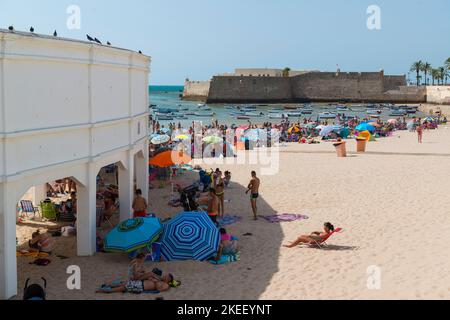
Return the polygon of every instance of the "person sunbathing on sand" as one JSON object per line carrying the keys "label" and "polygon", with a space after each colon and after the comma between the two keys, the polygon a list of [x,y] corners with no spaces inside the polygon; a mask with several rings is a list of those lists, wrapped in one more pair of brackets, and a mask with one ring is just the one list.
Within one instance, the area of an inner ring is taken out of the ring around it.
{"label": "person sunbathing on sand", "polygon": [[320,231],[313,232],[309,235],[303,235],[289,245],[283,245],[283,247],[292,248],[297,246],[302,243],[307,244],[312,244],[316,241],[320,243],[321,242],[333,232],[335,228],[334,227],[330,222],[328,222],[324,224],[324,232],[320,232]]}
{"label": "person sunbathing on sand", "polygon": [[95,292],[98,293],[103,293],[107,294],[112,293],[128,292],[130,293],[139,294],[143,293],[147,291],[160,291],[158,292],[168,291],[170,288],[169,283],[171,283],[174,279],[173,275],[167,274],[157,278],[156,279],[157,275],[148,280],[130,280],[124,283],[117,285],[103,286]]}

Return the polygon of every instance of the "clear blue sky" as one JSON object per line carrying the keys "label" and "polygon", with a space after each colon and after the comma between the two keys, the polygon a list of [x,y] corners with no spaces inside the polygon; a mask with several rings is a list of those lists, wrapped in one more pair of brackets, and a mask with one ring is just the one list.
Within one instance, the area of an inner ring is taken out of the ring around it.
{"label": "clear blue sky", "polygon": [[[84,40],[87,33],[118,46],[143,51],[153,58],[150,84],[182,84],[186,76],[198,80],[206,80],[215,74],[232,71],[237,67],[271,67],[301,69],[335,70],[337,63],[343,71],[376,71],[384,68],[387,73],[406,74],[411,63],[419,59],[428,61],[435,66],[440,66],[446,58],[450,57],[450,0],[186,0],[130,0],[126,1],[102,0],[25,0],[0,0],[0,27],[5,28],[12,24],[18,30],[28,30],[32,24],[37,32],[51,34],[56,28],[61,36]],[[375,4],[381,8],[382,30],[370,31],[366,28],[367,6]],[[69,30],[66,26],[67,15],[66,10],[73,3],[81,8],[81,30]]]}

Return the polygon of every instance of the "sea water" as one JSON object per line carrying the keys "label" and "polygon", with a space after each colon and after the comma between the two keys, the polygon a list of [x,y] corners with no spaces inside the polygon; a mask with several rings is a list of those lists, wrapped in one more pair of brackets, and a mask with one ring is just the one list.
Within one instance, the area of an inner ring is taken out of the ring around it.
{"label": "sea water", "polygon": [[[183,86],[150,86],[149,92],[150,98],[149,105],[155,105],[159,108],[165,108],[178,109],[181,107],[188,107],[190,111],[198,111],[198,105],[200,101],[182,101]],[[247,124],[249,120],[239,120],[229,114],[234,110],[227,109],[226,106],[238,106],[242,107],[249,104],[207,104],[211,108],[211,112],[215,113],[214,117],[200,117],[189,115],[187,120],[175,119],[168,121],[159,121],[161,125],[166,125],[170,123],[180,123],[184,127],[188,127],[192,125],[192,121],[201,121],[205,124],[211,124],[211,122],[217,119],[220,124],[236,125]],[[366,112],[366,108],[361,106],[361,104],[345,104],[353,111],[337,111],[335,106],[340,104],[330,105],[327,103],[312,103],[313,113],[309,115],[303,115],[300,117],[288,117],[291,122],[303,121],[306,118],[316,121],[320,113],[325,112],[345,114],[347,116],[357,116],[361,119],[370,117]],[[282,119],[271,119],[268,115],[270,109],[275,108],[282,108],[286,106],[291,106],[302,107],[304,104],[251,104],[258,106],[254,113],[264,113],[263,117],[251,117],[250,121],[255,124],[267,122],[276,123],[280,123]],[[399,117],[390,116],[390,109],[382,109],[381,119],[385,120],[393,118],[397,119]],[[425,114],[419,112],[412,115],[407,115],[406,118],[419,117],[425,117]],[[322,121],[327,121],[330,125],[335,121],[332,119],[323,119]],[[294,112],[297,110],[285,110],[280,113]]]}

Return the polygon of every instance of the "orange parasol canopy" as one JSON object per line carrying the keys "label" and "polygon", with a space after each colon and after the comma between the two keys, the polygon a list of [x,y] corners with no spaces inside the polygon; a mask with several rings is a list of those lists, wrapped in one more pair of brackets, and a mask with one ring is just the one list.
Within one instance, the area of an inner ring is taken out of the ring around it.
{"label": "orange parasol canopy", "polygon": [[174,151],[170,150],[161,153],[157,155],[149,160],[149,165],[160,167],[164,168],[173,166],[187,164],[192,161],[192,158],[187,155],[182,151]]}

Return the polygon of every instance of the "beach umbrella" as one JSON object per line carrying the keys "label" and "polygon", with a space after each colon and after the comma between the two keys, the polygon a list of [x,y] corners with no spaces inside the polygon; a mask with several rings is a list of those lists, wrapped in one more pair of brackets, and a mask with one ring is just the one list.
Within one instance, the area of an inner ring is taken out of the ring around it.
{"label": "beach umbrella", "polygon": [[324,125],[320,125],[314,128],[317,130],[321,130],[326,127]]}
{"label": "beach umbrella", "polygon": [[294,126],[288,129],[288,133],[290,134],[295,133],[299,133],[301,130],[299,126],[295,125]]}
{"label": "beach umbrella", "polygon": [[435,119],[431,117],[426,117],[428,118],[423,119],[423,122],[434,122],[435,120]]}
{"label": "beach umbrella", "polygon": [[170,137],[167,135],[157,135],[152,138],[150,142],[155,145],[163,144],[168,142],[170,141]]}
{"label": "beach umbrella", "polygon": [[192,161],[192,159],[182,151],[177,151],[170,150],[160,153],[149,160],[149,165],[155,166],[163,168],[171,167],[176,165],[180,165],[187,164]]}
{"label": "beach umbrella", "polygon": [[209,144],[216,144],[223,143],[223,139],[222,137],[214,136],[210,136],[203,138],[202,142]]}
{"label": "beach umbrella", "polygon": [[341,129],[339,133],[339,135],[340,137],[345,139],[346,138],[350,135],[350,131],[348,127],[345,127]]}
{"label": "beach umbrella", "polygon": [[374,133],[375,131],[375,127],[373,125],[366,123],[361,123],[355,128],[356,130],[361,132],[365,131],[369,131],[370,133]]}
{"label": "beach umbrella", "polygon": [[319,135],[323,137],[327,136],[334,131],[334,130],[333,126],[326,126],[322,128],[319,134]]}
{"label": "beach umbrella", "polygon": [[179,134],[181,135],[177,135],[175,138],[175,140],[183,141],[184,140],[190,140],[191,138],[190,136],[183,134]]}
{"label": "beach umbrella", "polygon": [[316,127],[317,126],[313,123],[309,123],[305,125],[305,128],[310,129],[315,129]]}
{"label": "beach umbrella", "polygon": [[118,225],[108,233],[104,240],[104,249],[108,252],[126,252],[128,253],[149,246],[159,238],[163,230],[163,226],[158,218],[136,218],[134,219],[130,219],[123,222]]}
{"label": "beach umbrella", "polygon": [[204,212],[186,212],[180,214],[173,219],[164,224],[164,231],[161,240],[161,253],[165,261],[171,261],[194,260],[203,261],[211,257],[217,253],[220,241],[220,237],[219,230],[208,215]]}
{"label": "beach umbrella", "polygon": [[158,131],[162,132],[164,134],[168,134],[172,131],[168,128],[163,128]]}
{"label": "beach umbrella", "polygon": [[248,130],[241,139],[243,141],[247,140],[256,141],[262,140],[266,138],[267,136],[267,131],[266,131],[262,129],[251,129],[253,130]]}

